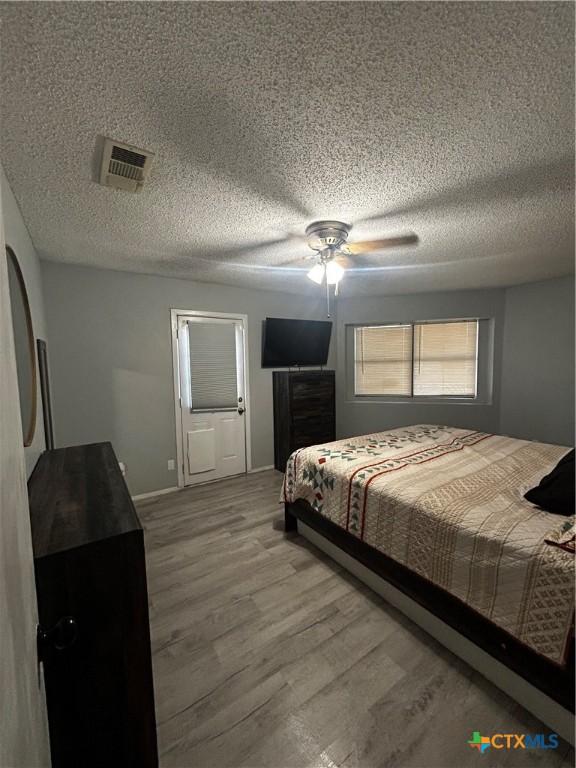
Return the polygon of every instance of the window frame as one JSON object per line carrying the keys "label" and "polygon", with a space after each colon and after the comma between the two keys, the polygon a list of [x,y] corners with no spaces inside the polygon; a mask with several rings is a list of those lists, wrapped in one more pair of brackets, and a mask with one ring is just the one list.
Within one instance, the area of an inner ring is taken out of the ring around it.
{"label": "window frame", "polygon": [[[345,324],[345,354],[347,362],[346,402],[373,404],[377,403],[388,404],[440,404],[444,403],[488,405],[492,403],[494,348],[494,318],[467,317],[416,320],[396,320]],[[475,388],[475,395],[414,395],[414,327],[418,325],[477,322]],[[356,394],[355,333],[356,328],[407,326],[412,326],[412,362],[411,393],[403,395],[369,394]]]}
{"label": "window frame", "polygon": [[[353,326],[353,393],[355,398],[378,398],[382,397],[391,398],[399,398],[403,399],[413,397],[414,383],[413,369],[414,367],[414,324],[410,322],[402,323],[376,323],[356,325]],[[360,328],[396,328],[400,327],[411,327],[411,366],[410,381],[411,395],[393,394],[358,394],[356,390],[357,379],[356,374],[356,330]]]}

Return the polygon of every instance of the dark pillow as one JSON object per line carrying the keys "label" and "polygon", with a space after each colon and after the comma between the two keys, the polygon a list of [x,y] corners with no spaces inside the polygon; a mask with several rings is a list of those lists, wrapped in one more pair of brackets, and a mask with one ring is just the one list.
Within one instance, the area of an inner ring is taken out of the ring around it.
{"label": "dark pillow", "polygon": [[552,472],[545,476],[541,481],[538,486],[528,491],[524,497],[530,502],[551,513],[567,516],[575,514],[575,450],[572,450],[561,459]]}

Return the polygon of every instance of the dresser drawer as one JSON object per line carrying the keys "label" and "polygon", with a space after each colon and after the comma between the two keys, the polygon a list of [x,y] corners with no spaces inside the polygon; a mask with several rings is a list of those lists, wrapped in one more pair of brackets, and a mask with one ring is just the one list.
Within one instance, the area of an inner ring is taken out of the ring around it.
{"label": "dresser drawer", "polygon": [[292,429],[292,440],[295,447],[301,447],[334,441],[335,438],[333,418],[327,418],[325,419],[317,418],[300,421],[294,421]]}
{"label": "dresser drawer", "polygon": [[292,425],[295,427],[303,423],[312,421],[317,422],[332,422],[334,419],[334,404],[333,399],[327,399],[312,403],[302,403],[299,408],[294,408],[292,412]]}
{"label": "dresser drawer", "polygon": [[323,400],[332,400],[334,396],[334,379],[331,377],[322,378],[319,377],[302,380],[292,382],[292,395],[295,405],[302,401],[312,402],[316,403]]}

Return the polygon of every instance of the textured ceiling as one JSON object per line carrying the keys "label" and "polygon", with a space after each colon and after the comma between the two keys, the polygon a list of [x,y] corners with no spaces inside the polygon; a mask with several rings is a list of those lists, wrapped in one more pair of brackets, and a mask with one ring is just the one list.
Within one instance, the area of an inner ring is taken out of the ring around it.
{"label": "textured ceiling", "polygon": [[[40,256],[45,259],[217,282],[301,292],[319,289],[307,280],[302,262],[292,269],[277,266],[308,251],[295,237],[315,218],[336,218],[354,224],[350,240],[416,232],[419,245],[372,255],[342,282],[342,294],[405,292],[503,285],[566,274],[573,270],[574,240],[573,175],[573,58],[574,4],[552,2],[382,3],[102,3],[0,2],[1,27],[2,123],[0,156]],[[99,155],[97,137],[104,135],[152,150],[157,156],[148,185],[139,196],[97,185]]]}

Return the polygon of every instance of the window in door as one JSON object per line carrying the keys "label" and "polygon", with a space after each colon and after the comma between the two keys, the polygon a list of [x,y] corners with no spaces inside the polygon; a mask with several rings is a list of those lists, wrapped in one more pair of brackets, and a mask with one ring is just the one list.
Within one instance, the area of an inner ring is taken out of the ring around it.
{"label": "window in door", "polygon": [[232,322],[205,322],[188,322],[191,409],[195,411],[234,408],[238,408],[238,376],[236,343],[237,325]]}

